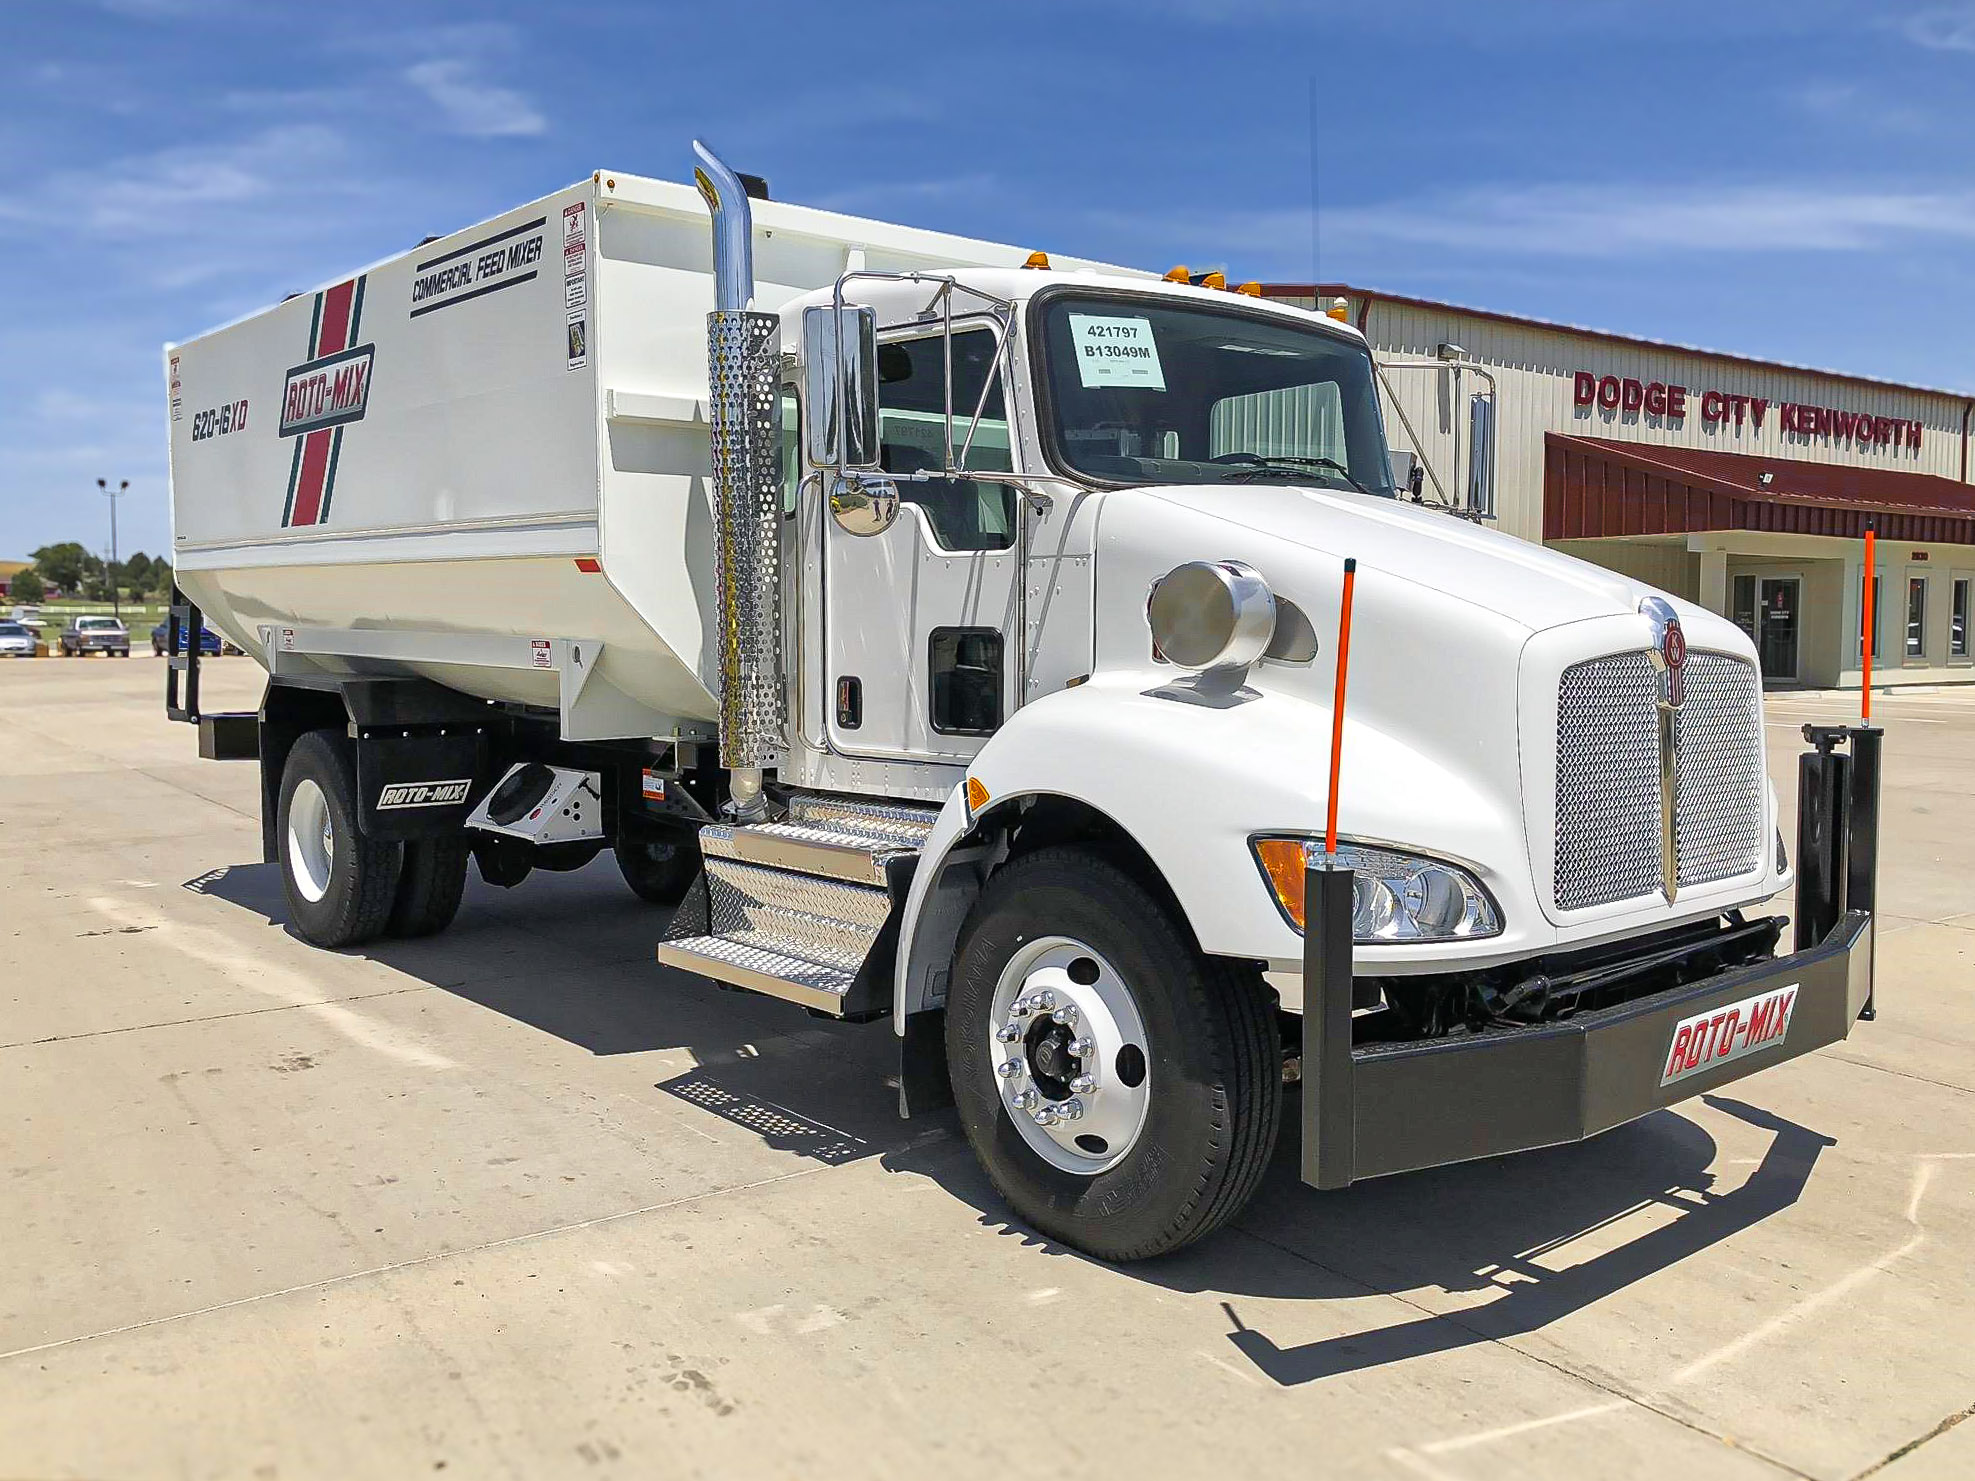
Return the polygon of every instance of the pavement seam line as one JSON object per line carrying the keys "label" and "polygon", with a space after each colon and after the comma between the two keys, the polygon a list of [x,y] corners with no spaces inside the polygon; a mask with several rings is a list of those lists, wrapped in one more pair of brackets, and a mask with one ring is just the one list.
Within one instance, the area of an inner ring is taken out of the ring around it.
{"label": "pavement seam line", "polygon": [[1975,1404],[1947,1417],[1924,1434],[1904,1444],[1856,1475],[1853,1481],[1861,1481],[1880,1472],[1895,1462],[1941,1436],[1975,1415]]}
{"label": "pavement seam line", "polygon": [[[27,1047],[35,1047],[162,1028],[218,1022],[240,1017],[303,1010],[318,1005],[314,1003],[281,1003],[257,1009],[247,1009],[175,1020],[167,1020],[53,1036],[40,1039],[0,1043],[0,1052]],[[374,992],[319,1000],[323,1004],[338,1004],[366,1001],[387,996],[433,991],[437,984],[421,983],[416,986],[381,990]]]}
{"label": "pavement seam line", "polygon": [[799,1169],[772,1177],[511,1236],[460,1249],[437,1252],[119,1326],[42,1343],[0,1353],[0,1362],[205,1316],[287,1296],[322,1290],[369,1278],[585,1230],[683,1206],[734,1193],[743,1193],[828,1171],[827,1166]]}
{"label": "pavement seam line", "polygon": [[1383,1288],[1314,1259],[1300,1251],[1237,1225],[1235,1231],[1341,1280],[1357,1286],[1369,1294],[1385,1296],[1433,1320],[1445,1321],[1484,1342],[1536,1363],[1635,1408],[1647,1411],[1720,1445],[1748,1455],[1802,1481],[1818,1481],[1814,1475],[1760,1449],[1718,1433],[1701,1424],[1547,1356],[1519,1346],[1506,1338],[1493,1336],[1460,1319],[1461,1314],[1436,1311],[1398,1291]]}
{"label": "pavement seam line", "polygon": [[1964,1094],[1975,1094],[1975,1088],[1955,1084],[1865,1060],[1858,1059],[1834,1053],[1827,1048],[1818,1052],[1818,1057],[1864,1069],[1935,1086]]}

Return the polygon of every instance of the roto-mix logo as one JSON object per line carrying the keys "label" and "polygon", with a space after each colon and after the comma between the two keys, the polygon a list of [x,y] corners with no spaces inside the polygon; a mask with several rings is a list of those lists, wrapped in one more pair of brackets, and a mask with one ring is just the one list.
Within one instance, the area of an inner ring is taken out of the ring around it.
{"label": "roto-mix logo", "polygon": [[278,435],[296,439],[282,523],[290,527],[319,525],[327,521],[345,428],[366,414],[375,346],[356,345],[367,278],[362,276],[315,294],[306,361],[286,372]]}
{"label": "roto-mix logo", "polygon": [[466,800],[471,786],[470,778],[444,781],[388,784],[382,788],[376,806],[380,810],[456,805]]}

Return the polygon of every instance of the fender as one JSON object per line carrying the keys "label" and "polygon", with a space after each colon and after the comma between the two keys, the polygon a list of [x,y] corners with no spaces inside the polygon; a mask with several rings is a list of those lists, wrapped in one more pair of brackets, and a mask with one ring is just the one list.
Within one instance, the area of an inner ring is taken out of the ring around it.
{"label": "fender", "polygon": [[[901,924],[894,997],[895,1026],[902,1035],[909,1016],[939,1005],[960,926],[1004,845],[975,833],[978,820],[1026,797],[1059,796],[1079,802],[1112,820],[1154,861],[1203,950],[1299,971],[1302,939],[1281,915],[1251,854],[1250,837],[1269,832],[1321,832],[1329,738],[1329,708],[1298,697],[1243,687],[1230,693],[1156,675],[1119,673],[1053,694],[1022,708],[986,744],[969,767],[969,779],[987,794],[971,809],[963,786],[950,795],[922,851]],[[1497,890],[1527,871],[1515,798],[1493,799],[1447,765],[1368,723],[1347,718],[1341,821],[1352,836],[1420,845],[1474,867]],[[1475,942],[1451,946],[1472,962]],[[1414,948],[1424,959],[1450,948]]]}

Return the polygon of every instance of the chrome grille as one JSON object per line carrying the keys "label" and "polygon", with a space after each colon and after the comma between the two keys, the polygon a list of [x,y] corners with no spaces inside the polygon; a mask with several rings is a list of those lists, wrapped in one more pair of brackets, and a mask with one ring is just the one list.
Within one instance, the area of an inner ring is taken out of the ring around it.
{"label": "chrome grille", "polygon": [[1754,667],[1724,654],[1695,653],[1686,667],[1686,699],[1681,711],[1676,828],[1679,885],[1686,888],[1750,872],[1761,865],[1765,774],[1758,681]]}
{"label": "chrome grille", "polygon": [[1660,812],[1656,670],[1647,652],[1631,652],[1577,664],[1565,671],[1559,689],[1557,749],[1557,826],[1554,875],[1556,906],[1573,909],[1644,895],[1658,889],[1661,877]]}
{"label": "chrome grille", "polygon": [[[1648,651],[1605,656],[1567,668],[1559,685],[1553,898],[1559,909],[1577,909],[1653,895],[1662,885],[1661,813],[1657,670]],[[1687,665],[1685,702],[1679,718],[1678,795],[1675,828],[1679,886],[1693,886],[1755,871],[1761,864],[1764,769],[1758,679],[1754,667],[1727,655],[1695,652]]]}

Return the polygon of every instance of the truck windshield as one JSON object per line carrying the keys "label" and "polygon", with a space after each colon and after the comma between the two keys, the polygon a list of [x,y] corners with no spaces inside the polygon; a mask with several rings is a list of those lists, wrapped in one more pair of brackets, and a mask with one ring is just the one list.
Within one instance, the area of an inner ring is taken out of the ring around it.
{"label": "truck windshield", "polygon": [[1392,497],[1394,490],[1369,354],[1363,346],[1319,329],[1272,316],[1140,297],[1064,294],[1045,299],[1040,311],[1050,439],[1062,470],[1115,484],[1293,481]]}

